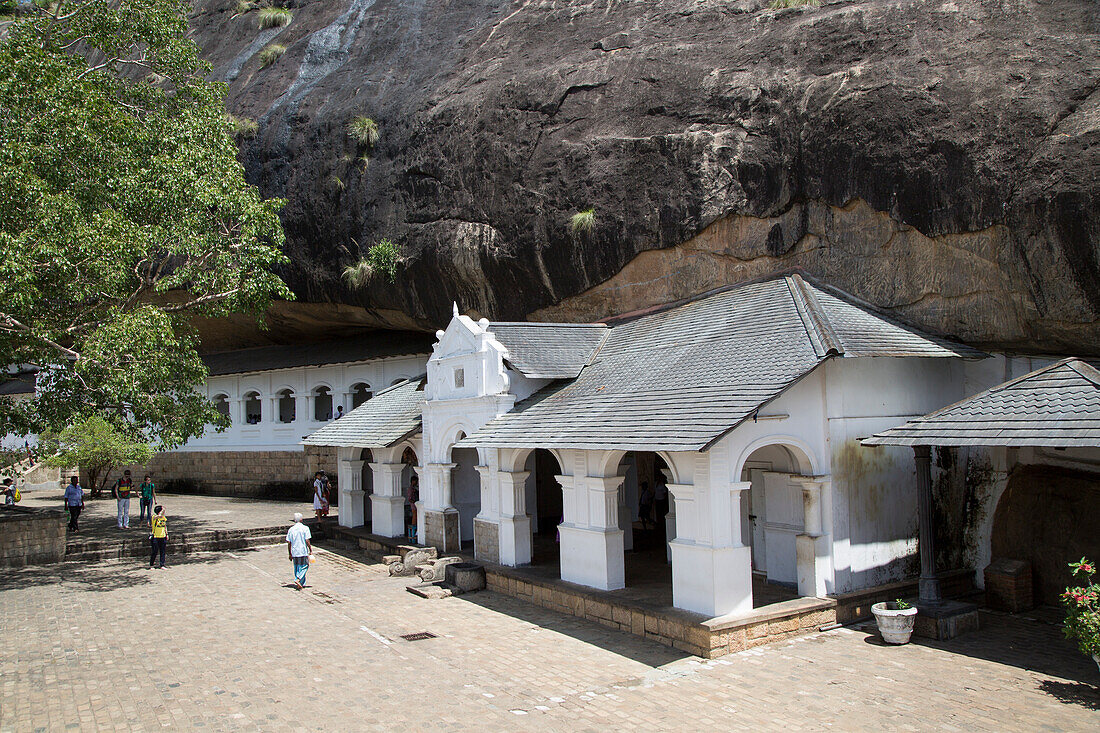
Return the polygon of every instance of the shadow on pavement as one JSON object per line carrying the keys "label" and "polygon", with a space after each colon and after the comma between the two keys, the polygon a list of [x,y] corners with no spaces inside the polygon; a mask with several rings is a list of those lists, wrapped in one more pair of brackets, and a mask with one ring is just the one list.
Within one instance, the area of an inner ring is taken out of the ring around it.
{"label": "shadow on pavement", "polygon": [[1062,682],[1054,680],[1044,680],[1039,684],[1039,689],[1064,703],[1079,705],[1091,710],[1100,710],[1100,691],[1094,685],[1078,682]]}
{"label": "shadow on pavement", "polygon": [[[157,574],[171,573],[173,567],[210,564],[223,560],[223,553],[209,552],[173,556],[169,547],[165,569],[148,570],[147,557],[95,562],[66,562],[9,569],[0,574],[0,592],[34,586],[67,585],[90,592],[107,592],[146,584]],[[265,548],[233,549],[234,554],[243,554]]]}
{"label": "shadow on pavement", "polygon": [[491,591],[483,591],[454,597],[459,600],[471,603],[496,612],[526,621],[541,628],[560,633],[654,668],[687,658],[693,655],[639,637],[624,631],[602,627],[594,622],[530,604],[524,601]]}

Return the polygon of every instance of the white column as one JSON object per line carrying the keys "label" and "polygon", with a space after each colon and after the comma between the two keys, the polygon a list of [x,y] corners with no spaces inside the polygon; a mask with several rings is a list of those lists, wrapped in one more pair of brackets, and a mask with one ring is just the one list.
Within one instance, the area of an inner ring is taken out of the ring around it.
{"label": "white column", "polygon": [[[675,508],[676,536],[671,542],[674,606],[710,616],[747,613],[752,610],[751,552],[741,539],[740,493],[751,489],[751,482],[738,482],[710,488],[714,513],[703,510],[698,491],[705,490],[690,484],[667,484]],[[719,531],[711,532],[707,524],[716,525]]]}
{"label": "white column", "polygon": [[369,464],[372,470],[373,492],[371,496],[372,526],[371,533],[385,537],[397,537],[404,536],[406,530],[404,524],[406,499],[403,494],[404,488],[401,484],[404,463],[385,463],[377,462]]}
{"label": "white column", "polygon": [[361,472],[365,461],[341,459],[338,464],[339,510],[339,525],[346,527],[357,527],[365,525],[365,518]]}
{"label": "white column", "polygon": [[826,494],[831,484],[827,477],[793,477],[802,486],[803,504],[803,533],[796,536],[796,563],[798,590],[799,596],[825,596],[829,591],[828,586],[832,582],[831,571],[831,545],[824,521],[824,505],[827,499]]}
{"label": "white column", "polygon": [[567,481],[573,483],[576,522],[585,521],[580,517],[587,516],[585,524],[571,523],[568,506],[566,520],[559,526],[561,576],[563,580],[604,590],[612,590],[625,587],[623,532],[618,525],[618,489],[623,480],[623,476],[601,477],[574,477],[560,476],[559,481],[565,489]]}
{"label": "white column", "polygon": [[294,422],[301,422],[308,421],[312,418],[308,411],[308,406],[310,398],[296,393],[294,397],[295,409]]}
{"label": "white column", "polygon": [[532,529],[531,520],[526,509],[525,482],[530,473],[525,471],[513,472],[497,471],[500,495],[499,540],[500,564],[516,566],[530,563],[532,558]]}
{"label": "white column", "polygon": [[633,536],[632,515],[631,510],[626,501],[626,487],[624,482],[617,491],[617,498],[618,526],[624,531],[624,550],[629,551],[633,549]]}

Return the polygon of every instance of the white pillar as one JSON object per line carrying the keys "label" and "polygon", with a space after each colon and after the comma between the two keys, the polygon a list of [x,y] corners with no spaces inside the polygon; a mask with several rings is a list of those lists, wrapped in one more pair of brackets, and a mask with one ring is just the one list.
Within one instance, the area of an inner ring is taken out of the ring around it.
{"label": "white pillar", "polygon": [[623,540],[624,550],[628,551],[633,550],[633,537],[632,514],[631,510],[626,501],[626,487],[624,482],[617,491],[617,502],[618,524],[619,528],[624,532]]}
{"label": "white pillar", "polygon": [[338,509],[340,525],[346,527],[356,527],[363,526],[365,521],[361,471],[364,464],[363,460],[353,460],[341,459],[338,463],[338,485],[340,499]]}
{"label": "white pillar", "polygon": [[[676,536],[671,542],[673,581],[673,602],[675,607],[711,616],[746,613],[752,610],[751,550],[741,541],[740,492],[750,490],[751,482],[737,482],[714,488],[712,494],[714,515],[701,509],[696,486],[688,484],[667,484],[675,508]],[[705,525],[720,525],[711,540],[702,539],[712,534]]]}
{"label": "white pillar", "polygon": [[[583,477],[559,476],[558,480],[565,490],[568,482],[575,493],[575,515],[571,523],[568,506],[566,520],[559,526],[561,576],[563,580],[604,590],[613,590],[625,587],[623,532],[618,525],[618,489],[623,480],[623,476],[601,477]],[[588,516],[586,524],[579,524],[581,516]]]}
{"label": "white pillar", "polygon": [[532,558],[532,523],[526,509],[525,482],[530,473],[525,471],[514,472],[498,471],[497,475],[499,483],[500,499],[499,534],[499,562],[504,565],[516,566],[530,563]]}
{"label": "white pillar", "polygon": [[459,514],[453,505],[452,490],[452,471],[456,464],[452,463],[430,463],[425,466],[426,480],[422,482],[421,497],[422,507],[418,508],[418,523],[421,527],[421,543],[433,546],[444,552],[455,552],[461,549]]}
{"label": "white pillar", "polygon": [[299,394],[295,393],[294,400],[295,407],[294,422],[307,421],[311,420],[311,415],[309,415],[307,397]]}
{"label": "white pillar", "polygon": [[826,531],[824,519],[824,505],[827,499],[826,494],[831,484],[827,478],[819,477],[794,477],[795,481],[801,484],[803,497],[803,533],[796,536],[796,564],[798,591],[800,596],[825,596],[828,592],[828,586],[832,580],[831,575],[830,538]]}
{"label": "white pillar", "polygon": [[377,462],[370,464],[372,472],[373,492],[371,496],[372,524],[372,533],[385,537],[404,537],[406,529],[404,525],[406,499],[403,494],[404,488],[401,484],[404,463],[385,463]]}

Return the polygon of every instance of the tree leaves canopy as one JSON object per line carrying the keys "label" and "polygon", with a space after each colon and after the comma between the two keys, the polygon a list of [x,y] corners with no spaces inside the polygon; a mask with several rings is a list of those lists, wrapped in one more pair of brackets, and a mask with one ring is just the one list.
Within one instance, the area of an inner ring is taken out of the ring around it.
{"label": "tree leaves canopy", "polygon": [[99,413],[136,439],[157,440],[162,448],[174,447],[223,419],[193,387],[206,377],[189,316],[216,317],[239,310],[261,313],[272,297],[293,297],[274,271],[284,260],[278,200],[262,200],[257,190],[246,183],[224,104],[226,85],[206,80],[209,70],[186,35],[186,4],[172,0],[62,0],[22,15],[0,41],[0,295],[0,364],[31,364],[41,369],[36,399],[0,405],[0,418],[9,432],[54,432]]}

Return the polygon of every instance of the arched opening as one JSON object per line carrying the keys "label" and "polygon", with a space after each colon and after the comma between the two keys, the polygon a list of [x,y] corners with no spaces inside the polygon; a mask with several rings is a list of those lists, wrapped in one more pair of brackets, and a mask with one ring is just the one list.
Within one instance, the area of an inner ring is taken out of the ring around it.
{"label": "arched opening", "polygon": [[[452,503],[459,513],[460,542],[474,541],[474,519],[481,509],[480,475],[476,468],[479,462],[477,450],[472,448],[451,448],[451,462],[455,465],[451,470]],[[455,443],[464,438],[465,434],[460,432],[456,438]]]}
{"label": "arched opening", "polygon": [[284,389],[277,393],[277,418],[279,423],[293,423],[296,418],[296,402],[294,392],[290,389]]}
{"label": "arched opening", "polygon": [[558,526],[564,520],[563,495],[562,488],[556,477],[561,474],[562,468],[552,452],[542,448],[531,451],[523,467],[528,473],[525,483],[525,504],[531,520],[532,538],[532,565],[556,563],[560,560]]}
{"label": "arched opening", "polygon": [[262,419],[262,403],[259,393],[255,391],[249,391],[244,398],[244,402],[245,420],[247,424],[252,425],[259,424]]}
{"label": "arched opening", "polygon": [[405,502],[405,517],[406,535],[410,538],[416,538],[418,521],[417,510],[415,505],[419,500],[419,478],[414,469],[418,464],[418,459],[414,450],[410,447],[406,447],[402,452],[401,461],[404,466],[401,475],[401,486]]}
{"label": "arched opening", "polygon": [[352,386],[352,409],[356,408],[372,397],[371,387],[365,383],[357,383]]}
{"label": "arched opening", "polygon": [[230,407],[228,395],[224,394],[219,394],[214,397],[214,402],[215,410],[221,415],[229,421],[231,418]]}
{"label": "arched opening", "polygon": [[751,490],[741,492],[740,520],[742,538],[750,545],[753,574],[757,581],[767,581],[754,583],[754,606],[791,598],[791,591],[798,588],[798,565],[797,538],[805,529],[803,487],[794,478],[811,473],[810,461],[799,448],[780,444],[772,444],[755,449],[743,463],[740,481],[751,482]]}
{"label": "arched opening", "polygon": [[394,386],[403,382],[408,378],[405,377],[400,377],[391,381],[390,386]]}
{"label": "arched opening", "polygon": [[333,398],[330,389],[325,386],[318,386],[313,391],[313,419],[318,422],[327,421],[333,419],[334,414],[333,409]]}
{"label": "arched opening", "polygon": [[369,526],[372,522],[372,503],[370,498],[373,493],[373,472],[369,464],[373,462],[373,455],[371,450],[363,448],[360,453],[359,460],[363,461],[360,471],[360,486],[363,491],[364,515],[364,525]]}

